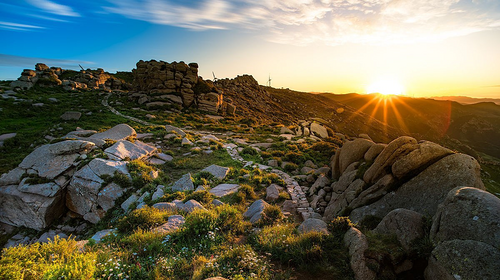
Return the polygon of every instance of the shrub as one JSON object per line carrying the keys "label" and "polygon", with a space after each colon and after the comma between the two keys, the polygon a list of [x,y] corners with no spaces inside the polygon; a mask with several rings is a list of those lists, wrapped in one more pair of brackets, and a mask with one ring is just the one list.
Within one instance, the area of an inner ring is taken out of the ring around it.
{"label": "shrub", "polygon": [[203,191],[196,191],[186,196],[183,200],[183,202],[186,202],[192,199],[193,199],[203,204],[207,204],[211,203],[215,196],[205,190],[201,190]]}
{"label": "shrub", "polygon": [[217,226],[217,213],[214,211],[209,211],[201,209],[197,209],[190,214],[186,219],[184,226],[184,231],[188,236],[192,236],[205,235],[210,231],[214,231]]}
{"label": "shrub", "polygon": [[343,236],[350,228],[356,226],[350,221],[349,217],[336,217],[334,220],[330,221],[327,225],[328,230],[332,233],[332,235],[343,238]]}
{"label": "shrub", "polygon": [[305,159],[301,152],[289,151],[284,155],[283,160],[292,162],[297,164],[305,161]]}
{"label": "shrub", "polygon": [[236,203],[244,203],[248,200],[250,199],[251,200],[256,199],[257,196],[256,195],[254,190],[252,186],[244,184],[242,184],[238,190],[237,194],[236,195]]}
{"label": "shrub", "polygon": [[159,253],[164,248],[164,244],[162,242],[164,237],[163,233],[140,229],[138,229],[132,234],[122,239],[121,242],[127,246],[129,250],[133,252],[137,252],[138,256],[145,256],[149,255],[153,253]]}
{"label": "shrub", "polygon": [[265,207],[258,224],[261,226],[273,225],[278,223],[282,221],[284,217],[283,213],[281,211],[280,207],[277,205],[269,205]]}
{"label": "shrub", "polygon": [[186,196],[186,194],[187,193],[178,191],[174,193],[165,193],[163,197],[160,199],[163,201],[170,202],[174,200],[184,200]]}
{"label": "shrub", "polygon": [[128,163],[127,166],[132,177],[132,183],[135,188],[141,188],[145,185],[153,181],[153,179],[150,175],[150,173],[155,170],[150,166],[147,165],[147,164],[140,160],[133,160]]}
{"label": "shrub", "polygon": [[26,246],[22,245],[4,249],[0,263],[0,279],[93,279],[95,268],[96,253],[90,252],[80,252],[76,241],[72,239],[59,239],[57,236],[54,241],[47,243],[36,243]]}
{"label": "shrub", "polygon": [[294,163],[288,163],[284,166],[284,170],[288,172],[291,172],[296,170],[297,168],[298,170],[298,165]]}
{"label": "shrub", "polygon": [[258,155],[258,152],[254,149],[251,147],[245,147],[240,153],[240,154],[244,154],[253,156]]}
{"label": "shrub", "polygon": [[158,226],[165,223],[170,213],[167,211],[161,211],[158,209],[146,206],[142,208],[134,210],[129,214],[118,221],[117,227],[120,231],[124,232],[128,232],[136,230],[137,228],[142,229],[149,229],[153,227]]}

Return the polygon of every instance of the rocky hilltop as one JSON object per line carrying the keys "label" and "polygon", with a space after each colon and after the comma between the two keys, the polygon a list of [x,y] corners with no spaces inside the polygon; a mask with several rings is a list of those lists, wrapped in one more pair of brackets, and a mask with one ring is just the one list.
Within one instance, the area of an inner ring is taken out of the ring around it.
{"label": "rocky hilltop", "polygon": [[[27,70],[3,92],[0,114],[11,127],[17,127],[16,112],[26,112],[50,124],[24,152],[17,148],[26,132],[9,130],[0,151],[12,157],[13,166],[0,177],[0,221],[3,250],[0,260],[0,279],[22,279],[26,269],[24,256],[35,256],[33,262],[39,264],[33,271],[44,277],[55,271],[61,276],[116,278],[228,279],[458,279],[496,279],[500,273],[497,261],[500,257],[500,198],[487,191],[481,177],[481,166],[475,158],[432,142],[405,135],[340,103],[324,103],[325,108],[317,107],[327,99],[320,95],[295,94],[291,91],[264,88],[250,75],[212,81],[199,78],[197,63],[150,61],[138,61],[129,84],[114,82],[115,78],[100,70],[70,72],[37,64],[35,71]],[[48,266],[62,254],[59,246],[68,246],[63,250],[72,256],[60,258],[64,268],[58,270]],[[54,82],[49,85],[56,93],[38,91],[45,78]],[[372,126],[375,137],[361,131]],[[47,250],[50,260],[36,252]]]}

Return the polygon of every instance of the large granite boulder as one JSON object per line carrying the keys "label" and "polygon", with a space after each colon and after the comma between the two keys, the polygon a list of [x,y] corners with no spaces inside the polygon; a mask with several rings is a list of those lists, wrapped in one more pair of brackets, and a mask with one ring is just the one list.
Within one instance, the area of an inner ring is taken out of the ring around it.
{"label": "large granite boulder", "polygon": [[374,230],[375,233],[390,235],[392,234],[396,235],[397,238],[401,245],[407,250],[409,250],[411,243],[415,240],[423,237],[425,233],[424,230],[424,219],[423,215],[413,211],[405,209],[395,209],[387,214],[377,226]]}
{"label": "large granite boulder", "polygon": [[473,240],[483,242],[500,249],[500,199],[488,192],[479,189],[468,187],[457,187],[449,192],[445,200],[440,206],[433,220],[433,224],[431,230],[431,239],[436,243],[454,239],[467,240]]}
{"label": "large granite boulder", "polygon": [[486,243],[472,240],[453,240],[440,243],[432,252],[424,275],[426,280],[445,280],[468,279],[495,280],[500,274],[500,266],[498,262],[500,259],[500,250]]}
{"label": "large granite boulder", "polygon": [[406,155],[396,160],[392,166],[392,174],[398,179],[411,176],[420,171],[429,165],[435,162],[444,157],[453,153],[452,151],[432,142],[426,141],[419,144],[417,148]]}
{"label": "large granite boulder", "polygon": [[105,175],[112,177],[116,172],[124,175],[130,178],[126,164],[126,162],[120,162],[96,158],[75,173],[68,187],[66,203],[67,207],[72,211],[82,216],[85,220],[96,223],[104,216],[107,210],[114,206],[114,200],[121,196],[125,191],[119,186],[114,184],[103,186],[104,181],[101,177]]}
{"label": "large granite boulder", "polygon": [[63,214],[65,209],[64,202],[64,194],[59,186],[53,183],[39,184],[35,185],[23,184],[20,189],[18,185],[0,186],[0,222],[19,227],[23,226],[37,230],[41,230],[49,226],[52,222]]}
{"label": "large granite boulder", "polygon": [[340,153],[339,162],[339,169],[342,174],[348,166],[355,162],[357,162],[363,159],[365,154],[374,144],[374,142],[365,139],[359,138],[352,141],[345,142],[339,152]]}
{"label": "large granite boulder", "polygon": [[374,183],[382,177],[387,174],[387,168],[391,166],[397,160],[401,157],[404,156],[417,148],[418,146],[417,142],[414,138],[406,136],[402,136],[390,142],[378,156],[370,167],[365,173],[363,178],[365,182],[369,183]]}
{"label": "large granite boulder", "polygon": [[[477,161],[473,157],[463,154],[453,154],[443,158],[429,167],[394,191],[387,194],[377,201],[369,205],[359,208],[353,210],[350,217],[353,222],[360,222],[366,215],[371,215],[382,218],[391,211],[398,208],[403,208],[415,211],[425,215],[434,216],[437,210],[438,205],[443,201],[450,190],[458,186],[467,185],[482,189],[485,189],[480,176],[480,167]],[[383,155],[381,153],[377,160]],[[386,149],[390,147],[390,143]]]}
{"label": "large granite boulder", "polygon": [[264,201],[265,200],[259,199],[251,204],[251,205],[243,215],[245,218],[249,218],[251,223],[254,224],[259,222],[262,216],[262,214],[265,208],[269,206],[269,204]]}
{"label": "large granite boulder", "polygon": [[368,267],[366,263],[365,251],[368,249],[368,242],[366,236],[357,229],[353,227],[351,227],[344,236],[344,245],[348,248],[349,252],[350,260],[350,267],[354,272],[356,280],[372,280],[376,279],[376,273],[370,269]]}

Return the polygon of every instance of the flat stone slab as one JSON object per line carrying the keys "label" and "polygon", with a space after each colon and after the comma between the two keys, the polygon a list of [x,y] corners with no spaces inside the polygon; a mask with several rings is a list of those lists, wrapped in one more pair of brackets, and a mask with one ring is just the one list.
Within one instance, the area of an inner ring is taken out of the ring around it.
{"label": "flat stone slab", "polygon": [[177,181],[176,181],[172,187],[172,191],[180,191],[195,190],[194,185],[192,181],[191,175],[192,174],[188,173],[184,175]]}
{"label": "flat stone slab", "polygon": [[141,159],[150,155],[155,152],[157,148],[140,141],[136,141],[133,143],[129,141],[124,140],[120,140],[112,146],[108,148],[104,151],[111,159],[116,160],[123,160],[127,158],[131,160]]}
{"label": "flat stone slab", "polygon": [[221,184],[211,189],[209,192],[217,197],[221,197],[237,192],[240,187],[240,185],[236,184]]}
{"label": "flat stone slab", "polygon": [[228,167],[224,167],[220,166],[213,164],[215,165],[211,165],[202,170],[201,172],[208,172],[214,176],[216,178],[220,180],[223,180],[229,172],[230,169]]}
{"label": "flat stone slab", "polygon": [[110,129],[107,130],[101,133],[97,133],[97,134],[91,136],[91,138],[104,140],[105,139],[112,140],[116,141],[123,140],[129,137],[135,137],[137,134],[135,130],[130,126],[126,124],[119,124]]}
{"label": "flat stone slab", "polygon": [[59,117],[63,120],[79,120],[82,114],[80,113],[82,112],[72,111],[68,111]]}

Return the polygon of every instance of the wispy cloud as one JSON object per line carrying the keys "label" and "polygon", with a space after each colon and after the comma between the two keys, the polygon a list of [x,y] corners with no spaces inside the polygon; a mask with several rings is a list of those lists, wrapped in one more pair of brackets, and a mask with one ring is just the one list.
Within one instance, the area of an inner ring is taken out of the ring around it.
{"label": "wispy cloud", "polygon": [[10,22],[6,22],[0,21],[0,28],[12,30],[23,31],[32,31],[38,29],[44,29],[44,27],[37,26],[33,25],[23,24]]}
{"label": "wispy cloud", "polygon": [[78,64],[89,65],[93,65],[94,62],[74,60],[56,59],[44,58],[40,58],[20,56],[10,55],[4,54],[0,54],[0,66],[26,67],[30,67],[33,68],[36,63],[44,63],[50,66],[56,66],[75,69],[79,68]]}
{"label": "wispy cloud", "polygon": [[122,15],[129,18],[146,21],[156,24],[176,26],[195,30],[218,29],[256,29],[265,33],[269,41],[291,44],[305,45],[320,42],[330,45],[337,45],[347,43],[389,44],[441,40],[445,38],[465,35],[476,32],[500,27],[500,5],[498,1],[480,0],[471,1],[449,0],[275,0],[204,0],[196,4],[165,0],[108,0],[111,5],[104,7],[105,11]]}
{"label": "wispy cloud", "polygon": [[63,16],[76,17],[80,17],[81,15],[73,10],[70,6],[63,5],[47,0],[27,0],[27,2],[34,6],[43,10],[46,12],[54,14]]}

